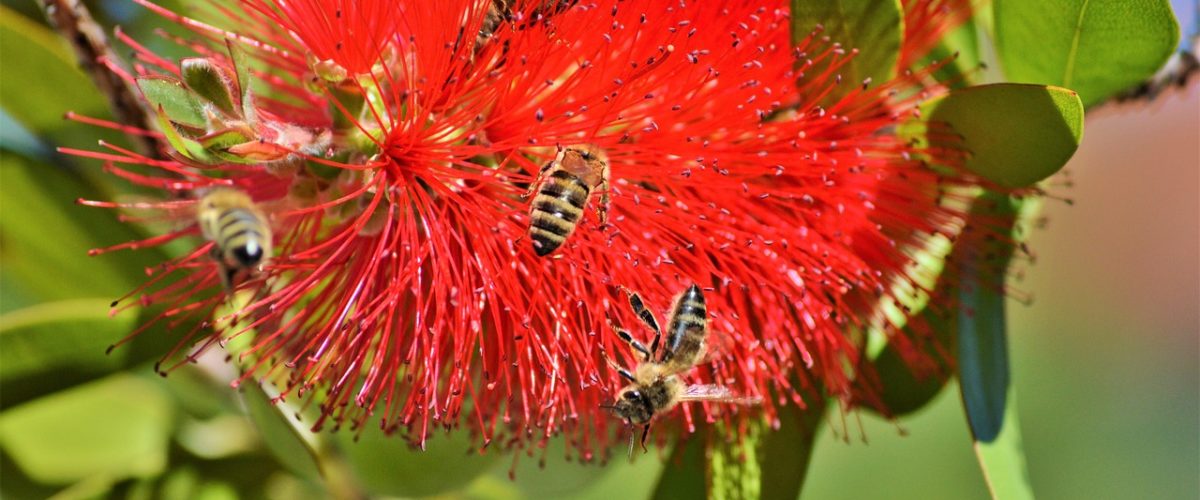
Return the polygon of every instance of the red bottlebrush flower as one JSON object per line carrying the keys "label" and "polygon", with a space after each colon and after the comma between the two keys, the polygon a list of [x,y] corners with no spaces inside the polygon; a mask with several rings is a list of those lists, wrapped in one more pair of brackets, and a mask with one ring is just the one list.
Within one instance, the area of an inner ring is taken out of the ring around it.
{"label": "red bottlebrush flower", "polygon": [[[694,282],[703,289],[709,310],[711,360],[686,376],[693,383],[717,384],[749,397],[764,397],[765,413],[823,390],[848,400],[858,379],[847,367],[858,365],[862,341],[847,332],[884,318],[876,305],[891,301],[895,282],[916,283],[911,249],[958,230],[965,214],[939,201],[946,186],[975,184],[955,168],[957,156],[918,150],[895,131],[928,91],[929,70],[908,71],[892,82],[853,88],[833,104],[819,105],[840,83],[836,69],[851,56],[816,32],[793,46],[787,8],[781,3],[625,1],[565,2],[338,2],[248,2],[223,13],[240,27],[231,33],[145,5],[194,29],[204,41],[190,46],[223,72],[222,83],[243,107],[222,115],[177,66],[137,46],[137,75],[163,75],[191,94],[202,119],[188,125],[182,112],[159,108],[173,160],[155,160],[110,146],[111,153],[74,152],[105,160],[109,171],[136,184],[165,189],[175,200],[128,207],[165,210],[165,217],[191,222],[196,199],[212,186],[234,186],[249,194],[272,222],[276,255],[235,285],[246,294],[225,294],[210,242],[161,267],[137,294],[141,304],[168,304],[161,321],[202,320],[194,330],[181,333],[176,364],[234,337],[248,336],[244,377],[274,377],[284,397],[314,397],[325,421],[361,426],[372,416],[420,441],[436,426],[468,425],[486,444],[499,436],[519,445],[563,432],[588,460],[625,427],[601,409],[623,385],[605,357],[631,367],[637,359],[611,331],[609,321],[640,332],[619,286],[638,291],[661,320],[671,298]],[[528,235],[530,202],[520,196],[563,147],[601,151],[611,171],[609,220],[600,227],[592,198],[571,236],[550,256],[539,257]],[[686,425],[732,413],[729,407],[685,404],[680,413]],[[221,48],[226,38],[270,69],[255,73]],[[175,232],[124,247],[158,244],[200,233],[190,222]],[[928,40],[943,26],[916,22],[905,40]],[[225,301],[243,304],[231,317],[212,317]],[[903,61],[915,61],[929,44],[906,45]],[[230,126],[245,131],[224,143],[212,137]],[[883,327],[903,350],[908,340],[885,320]],[[912,1],[905,12],[927,12],[928,2]],[[248,79],[267,84],[252,93]]]}

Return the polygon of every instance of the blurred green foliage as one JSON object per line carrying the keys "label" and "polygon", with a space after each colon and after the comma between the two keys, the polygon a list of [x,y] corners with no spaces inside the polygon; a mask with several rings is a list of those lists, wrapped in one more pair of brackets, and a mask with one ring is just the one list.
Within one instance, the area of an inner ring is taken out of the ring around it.
{"label": "blurred green foliage", "polygon": [[[103,350],[159,311],[135,308],[109,318],[107,304],[145,280],[144,268],[166,259],[164,251],[119,252],[88,258],[87,250],[139,239],[149,232],[117,221],[111,212],[75,205],[76,198],[110,199],[126,190],[105,178],[98,164],[52,153],[52,147],[94,148],[95,140],[123,141],[117,134],[60,119],[66,110],[106,117],[105,102],[76,68],[70,51],[47,30],[32,3],[22,2],[0,9],[0,101],[4,114],[0,164],[0,424],[0,494],[7,498],[320,498],[330,493],[365,492],[376,496],[490,498],[697,498],[716,483],[718,494],[760,493],[767,498],[791,498],[800,487],[814,498],[983,497],[987,491],[975,465],[960,407],[942,380],[893,383],[909,403],[911,416],[895,423],[860,415],[862,428],[817,401],[809,412],[784,411],[782,430],[755,429],[747,443],[729,443],[705,430],[676,446],[665,461],[652,452],[628,463],[619,448],[605,467],[565,462],[566,446],[559,438],[529,455],[475,454],[463,432],[434,436],[422,452],[369,426],[360,433],[307,434],[303,410],[273,404],[259,387],[229,388],[237,370],[220,358],[204,358],[163,378],[154,374],[150,364],[174,345],[178,335],[160,325],[108,356]],[[1130,497],[1146,491],[1137,484],[1158,484],[1165,498],[1197,498],[1197,418],[1194,330],[1183,361],[1173,340],[1151,345],[1137,341],[1138,324],[1103,323],[1092,304],[1074,303],[1065,326],[1021,309],[1016,314],[1013,352],[1015,384],[1026,399],[1022,406],[1032,484],[1051,498]],[[931,57],[962,54],[939,75],[978,83],[977,61],[999,62],[1010,79],[1075,88],[1089,106],[1149,75],[1174,46],[1174,22],[1161,1],[1138,1],[1149,15],[1139,17],[1101,2],[1085,16],[1076,4],[995,0],[996,12],[955,31]],[[843,1],[826,10],[801,2],[795,32],[802,36],[818,21],[847,46],[899,46],[898,2]],[[102,3],[92,8],[105,25],[117,24],[167,57],[180,57],[179,49],[150,33],[179,30],[130,3]],[[1023,19],[1066,20],[1055,8],[1076,9],[1070,36],[1042,44],[1038,34],[1020,26]],[[869,76],[878,83],[894,71],[895,53],[855,59],[847,70],[855,83]],[[1134,363],[1104,391],[1068,407],[1057,398],[1091,392],[1112,360]],[[1019,146],[1006,139],[975,159],[1011,168],[1013,149],[1045,150],[1045,144]],[[1056,171],[1061,163],[1047,167],[1022,166],[1021,186]],[[1004,111],[967,106],[953,115],[988,120]],[[1059,106],[1055,112],[1075,123],[1081,119],[1075,107]],[[872,446],[845,446],[860,430],[872,440]],[[862,23],[832,23],[847,12],[861,13]],[[1070,148],[1079,141],[1079,130],[1069,127]],[[878,364],[897,363],[884,349]],[[815,440],[816,460],[804,484]],[[1175,405],[1185,388],[1191,399]],[[1113,486],[1117,472],[1130,479]],[[975,139],[993,129],[967,133]],[[911,437],[899,439],[901,425]]]}

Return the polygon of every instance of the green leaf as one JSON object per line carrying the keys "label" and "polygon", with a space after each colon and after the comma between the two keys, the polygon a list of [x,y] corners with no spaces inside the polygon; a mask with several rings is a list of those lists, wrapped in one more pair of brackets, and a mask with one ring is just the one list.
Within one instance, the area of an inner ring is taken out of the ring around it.
{"label": "green leaf", "polygon": [[198,129],[204,129],[208,123],[203,110],[202,99],[199,95],[188,89],[179,81],[159,76],[143,76],[137,78],[137,83],[147,101],[153,108],[160,109],[171,122]]}
{"label": "green leaf", "polygon": [[981,23],[973,16],[965,21],[962,25],[944,35],[939,43],[931,49],[925,64],[947,59],[951,60],[936,71],[935,76],[938,81],[949,85],[953,88],[961,88],[969,86],[979,80],[982,75],[982,59],[978,37]]}
{"label": "green leaf", "polygon": [[1006,333],[1004,281],[1015,247],[1010,238],[1016,223],[1019,203],[1006,196],[988,193],[978,199],[972,213],[975,221],[991,220],[992,224],[967,228],[977,234],[964,235],[962,243],[964,251],[956,253],[955,267],[959,278],[957,293],[959,304],[956,318],[958,329],[958,363],[960,388],[973,435],[977,441],[990,442],[998,435],[1003,422],[1010,380]]}
{"label": "green leaf", "polygon": [[1000,185],[1011,188],[1029,186],[1059,171],[1076,151],[1083,135],[1083,107],[1076,92],[1063,88],[1020,84],[992,84],[956,90],[922,105],[921,113],[932,129],[941,123],[948,124],[957,136],[948,140],[945,132],[930,132],[925,140],[918,138],[918,144],[926,140],[934,146],[966,149],[969,155],[965,163],[967,169]]}
{"label": "green leaf", "polygon": [[[951,272],[945,266],[955,246],[950,236],[958,233],[962,226],[944,227],[944,233],[900,249],[912,260],[904,271],[908,279],[895,281],[876,306],[880,314],[878,319],[865,326],[865,360],[872,365],[861,373],[879,392],[860,399],[865,408],[887,418],[902,416],[922,408],[939,393],[953,373],[951,366],[956,325],[947,319],[943,302],[931,297],[931,293],[939,293],[956,280],[947,277]],[[980,189],[942,188],[944,192],[940,202],[948,210],[968,212],[971,201]],[[888,339],[884,326],[903,331],[901,339]],[[897,345],[900,340],[907,342],[904,353],[914,359],[902,355]]]}
{"label": "green leaf", "polygon": [[6,410],[0,417],[0,444],[22,470],[32,478],[42,483],[67,484],[98,475],[107,475],[114,478],[154,476],[162,472],[167,464],[167,451],[173,417],[171,403],[155,383],[127,375],[120,375],[91,384],[49,396],[24,405]]}
{"label": "green leaf", "polygon": [[124,350],[106,356],[106,349],[131,331],[138,316],[135,310],[127,311],[113,318],[108,315],[110,299],[76,299],[41,304],[0,315],[0,379],[7,380],[64,367],[96,373],[104,373],[116,370],[123,364]]}
{"label": "green leaf", "polygon": [[[2,109],[0,109],[0,148],[4,151],[11,151],[26,157],[47,161],[54,154],[49,146],[40,138],[35,136],[20,123]],[[0,81],[4,77],[0,76]]]}
{"label": "green leaf", "polygon": [[287,468],[302,477],[315,480],[320,477],[318,449],[319,445],[314,434],[306,428],[301,427],[293,416],[295,412],[285,403],[273,403],[270,396],[257,384],[250,382],[242,385],[241,395],[249,416],[259,430],[268,450]]}
{"label": "green leaf", "polygon": [[181,73],[188,88],[200,97],[211,103],[231,116],[237,116],[241,113],[234,105],[232,92],[229,87],[230,83],[221,69],[206,58],[186,58],[181,61]]}
{"label": "green leaf", "polygon": [[[1010,381],[1002,292],[984,289],[992,286],[977,282],[963,282],[963,289],[959,295],[961,302],[958,318],[960,328],[958,341],[960,390],[972,432],[977,441],[990,442],[996,438],[1003,424]],[[963,280],[968,279],[969,273],[962,273]]]}
{"label": "green leaf", "polygon": [[659,481],[654,491],[652,498],[658,500],[686,498],[692,499],[699,498],[706,498],[707,490],[705,478],[699,472],[706,469],[705,444],[704,439],[698,435],[694,435],[676,443],[672,452],[666,463]]}
{"label": "green leaf", "polygon": [[209,150],[221,150],[239,144],[250,142],[254,139],[246,133],[249,131],[239,127],[232,127],[217,131],[199,138],[199,142],[202,147]]}
{"label": "green leaf", "polygon": [[[898,281],[878,305],[888,323],[903,330],[905,337],[911,344],[910,349],[930,363],[915,366],[902,355],[894,343],[888,341],[879,325],[867,327],[867,353],[879,386],[880,408],[866,407],[888,418],[903,416],[921,409],[935,397],[947,383],[953,371],[947,358],[952,357],[957,325],[945,310],[944,304],[930,298],[930,291],[943,291],[958,281],[953,269],[946,269],[946,262],[952,259],[953,243],[950,238],[940,235],[906,251],[915,264],[905,271],[910,280]],[[956,200],[974,198],[978,189],[949,191],[941,203],[954,210],[969,210],[969,205]]]}
{"label": "green leaf", "polygon": [[[824,27],[823,36],[828,36],[832,42],[839,43],[849,52],[854,48],[860,51],[848,63],[840,67],[836,72],[842,76],[842,83],[824,102],[833,102],[851,90],[857,88],[869,77],[876,86],[887,81],[894,75],[904,29],[899,0],[831,0],[825,1],[791,0],[792,38],[794,43],[807,37],[818,24]],[[808,74],[818,74],[828,65],[820,63],[804,71]]]}
{"label": "green leaf", "polygon": [[1179,29],[1168,0],[997,0],[994,5],[996,51],[1006,75],[1013,81],[1063,86],[1077,90],[1085,106],[1092,106],[1152,76],[1174,51],[1179,38]]}
{"label": "green leaf", "polygon": [[1007,270],[1015,249],[1014,239],[1019,239],[1017,221],[1021,208],[1021,202],[1006,196],[988,193],[978,199],[972,213],[973,219],[993,221],[991,227],[974,227],[975,231],[988,231],[964,236],[964,251],[956,254],[959,258],[953,263],[959,273],[958,300],[958,372],[961,393],[968,421],[984,471],[994,495],[998,498],[1033,498],[1025,469],[1017,426],[1007,351],[1004,282]]}
{"label": "green leaf", "polygon": [[163,107],[159,106],[156,110],[156,123],[173,149],[186,159],[192,160],[203,163],[211,163],[211,157],[200,142],[182,135],[175,125],[170,119]]}
{"label": "green leaf", "polygon": [[976,441],[974,445],[977,458],[981,465],[989,489],[994,499],[1030,499],[1034,498],[1026,466],[1018,421],[1018,413],[1015,401],[1015,391],[1010,387],[1007,398],[1008,402],[1003,417],[1003,424],[998,435],[990,442]]}
{"label": "green leaf", "polygon": [[910,414],[922,408],[934,399],[947,384],[950,378],[951,370],[940,358],[937,347],[950,348],[954,343],[955,326],[926,307],[921,314],[922,318],[932,329],[935,334],[933,341],[941,345],[921,346],[922,354],[937,362],[943,371],[927,373],[915,374],[912,367],[906,362],[893,345],[887,345],[872,362],[880,384],[880,397],[883,407],[878,409],[870,408],[885,416],[893,418]]}
{"label": "green leaf", "polygon": [[338,432],[335,439],[351,470],[365,490],[375,495],[410,497],[424,497],[458,490],[467,486],[473,479],[487,471],[500,455],[496,453],[480,455],[472,444],[472,439],[467,433],[459,431],[433,437],[427,441],[425,450],[415,449],[398,436],[387,436],[377,425],[367,425],[356,440],[353,432]]}
{"label": "green leaf", "polygon": [[759,451],[762,485],[761,490],[763,499],[791,500],[797,498],[802,490],[817,438],[817,431],[825,412],[826,404],[825,399],[811,397],[807,408],[802,409],[792,404],[779,409],[780,429],[766,429]]}
{"label": "green leaf", "polygon": [[0,71],[0,105],[5,111],[39,137],[51,139],[55,144],[77,147],[93,143],[99,138],[118,144],[126,144],[120,134],[108,130],[62,119],[65,113],[71,111],[90,116],[107,118],[109,114],[107,101],[95,90],[91,79],[77,68],[75,58],[64,42],[46,27],[35,23],[5,6],[0,6],[0,58],[3,62],[4,71]]}
{"label": "green leaf", "polygon": [[119,297],[144,280],[144,268],[165,258],[159,250],[121,251],[90,257],[87,251],[143,238],[141,234],[117,220],[115,211],[76,205],[77,198],[104,199],[107,195],[95,191],[70,170],[49,165],[34,163],[14,154],[0,155],[0,206],[0,262],[6,276],[28,296],[42,300],[55,300],[84,297]]}
{"label": "green leaf", "polygon": [[[6,406],[15,405],[95,380],[100,377],[123,370],[129,370],[160,358],[177,344],[183,334],[193,330],[200,318],[174,318],[177,324],[170,321],[158,321],[127,342],[106,355],[107,347],[100,344],[102,338],[125,338],[135,324],[139,327],[159,316],[168,306],[158,305],[137,309],[135,318],[125,319],[128,312],[107,320],[115,325],[100,322],[79,323],[70,315],[77,314],[81,318],[94,314],[107,314],[109,304],[98,299],[83,299],[30,307],[29,312],[15,311],[15,327],[0,337],[0,347],[6,350],[11,345],[21,353],[36,350],[40,359],[35,363],[16,363],[17,368],[0,379],[0,391]],[[56,310],[77,309],[78,313],[68,313],[61,319],[67,324],[61,325],[50,318],[43,324],[34,324],[20,317],[37,318]],[[88,336],[72,329],[84,327],[94,329],[95,338]],[[10,320],[6,314],[3,320],[6,326]],[[85,309],[93,306],[97,308],[90,312]],[[4,338],[10,334],[17,334],[11,339]],[[7,361],[5,353],[0,359]]]}
{"label": "green leaf", "polygon": [[[509,475],[523,498],[554,498],[566,496],[582,491],[598,482],[612,468],[602,467],[595,462],[579,463],[575,451],[563,436],[556,436],[548,440],[543,448],[536,446],[522,454],[515,465],[501,461],[491,470],[492,474],[505,476],[506,481]],[[626,447],[618,447],[620,454],[618,460],[624,460]]]}
{"label": "green leaf", "polygon": [[235,73],[238,87],[240,93],[238,101],[241,107],[242,116],[247,122],[254,123],[256,119],[256,113],[250,93],[250,62],[246,54],[234,40],[230,39],[226,39],[226,44]]}

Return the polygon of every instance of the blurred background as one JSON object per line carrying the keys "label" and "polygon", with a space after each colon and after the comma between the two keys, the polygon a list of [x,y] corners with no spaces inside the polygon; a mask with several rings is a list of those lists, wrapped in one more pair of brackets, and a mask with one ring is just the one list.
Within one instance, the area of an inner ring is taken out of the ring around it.
{"label": "blurred background", "polygon": [[[290,427],[197,370],[181,370],[165,380],[152,374],[146,362],[162,352],[162,346],[136,344],[107,358],[102,350],[138,320],[134,315],[107,319],[107,303],[142,281],[141,268],[162,258],[151,251],[88,257],[85,250],[135,239],[139,231],[115,222],[111,212],[73,206],[75,198],[109,199],[112,194],[98,163],[54,154],[55,145],[93,150],[100,131],[60,120],[65,109],[103,116],[105,104],[47,31],[34,3],[5,0],[0,45],[0,170],[0,403],[0,494],[7,498],[90,498],[100,496],[143,498],[322,497],[313,466],[296,448]],[[1108,104],[1089,111],[1083,145],[1050,190],[1074,204],[1049,199],[1044,206],[1045,225],[1030,238],[1036,258],[1014,287],[1033,295],[1031,304],[1009,303],[1011,355],[1029,469],[1035,491],[1043,498],[1200,498],[1200,78],[1186,88],[1169,90],[1152,103]],[[836,416],[822,429],[803,493],[806,498],[987,498],[987,490],[974,457],[956,388],[950,385],[929,406],[896,424],[863,413],[864,443],[852,416],[849,440]],[[355,446],[339,435],[343,455],[373,490],[400,496],[445,495],[470,498],[565,497],[580,498],[638,498],[650,495],[662,466],[651,454],[632,466],[619,459],[604,468],[551,461],[539,471],[536,458],[522,457],[515,482],[509,480],[510,457],[467,458],[465,442],[437,440],[425,456],[405,451],[403,443],[368,434]],[[105,25],[117,24],[167,56],[175,49],[150,35],[162,22],[123,0],[94,6]],[[1195,33],[1196,4],[1176,1],[1183,33]],[[434,468],[461,476],[453,493],[428,472]]]}

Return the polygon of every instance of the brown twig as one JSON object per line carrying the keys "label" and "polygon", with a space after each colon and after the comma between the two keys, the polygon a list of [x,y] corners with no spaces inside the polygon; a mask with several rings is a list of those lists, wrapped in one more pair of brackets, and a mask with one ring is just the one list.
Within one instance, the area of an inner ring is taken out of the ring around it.
{"label": "brown twig", "polygon": [[[82,70],[90,76],[96,86],[107,98],[114,117],[122,123],[147,130],[155,130],[150,112],[141,104],[134,89],[118,75],[106,67],[101,60],[119,61],[112,51],[103,29],[94,19],[81,0],[37,0],[51,25],[72,47]],[[138,153],[153,157],[159,157],[158,143],[151,137],[130,136]]]}

